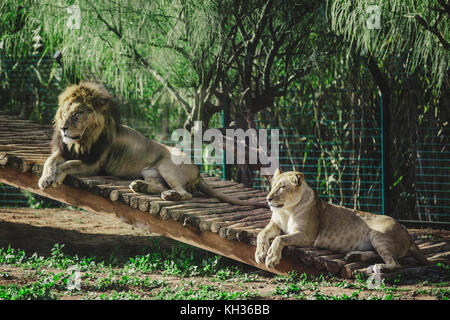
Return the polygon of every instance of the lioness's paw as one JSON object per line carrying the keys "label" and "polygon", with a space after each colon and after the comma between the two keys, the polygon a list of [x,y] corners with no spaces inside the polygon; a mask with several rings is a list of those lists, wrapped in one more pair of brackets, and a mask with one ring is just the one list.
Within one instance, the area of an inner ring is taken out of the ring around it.
{"label": "lioness's paw", "polygon": [[257,264],[263,263],[267,255],[268,248],[268,244],[262,243],[264,244],[257,244],[257,248],[255,254],[255,260]]}
{"label": "lioness's paw", "polygon": [[182,199],[182,198],[181,194],[174,190],[166,190],[161,193],[161,196],[162,200],[169,201],[178,201]]}
{"label": "lioness's paw", "polygon": [[279,264],[281,260],[281,254],[280,250],[277,250],[272,247],[270,247],[266,258],[265,263],[268,268],[272,268]]}
{"label": "lioness's paw", "polygon": [[350,263],[351,262],[361,261],[361,253],[357,252],[350,252],[346,254],[345,257],[346,262]]}

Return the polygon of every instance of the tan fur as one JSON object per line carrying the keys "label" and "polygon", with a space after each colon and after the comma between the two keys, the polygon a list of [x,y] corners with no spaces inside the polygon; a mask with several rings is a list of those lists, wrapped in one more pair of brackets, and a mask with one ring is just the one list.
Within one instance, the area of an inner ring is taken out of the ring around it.
{"label": "tan fur", "polygon": [[40,188],[44,189],[59,186],[68,174],[89,175],[104,174],[126,179],[136,179],[130,184],[130,188],[135,192],[154,194],[161,194],[161,198],[165,200],[186,200],[192,197],[191,192],[197,189],[208,195],[233,204],[262,206],[251,201],[235,199],[210,188],[200,176],[198,167],[192,164],[175,164],[172,160],[172,154],[176,154],[180,157],[190,158],[180,151],[147,138],[135,130],[120,124],[118,109],[108,91],[99,84],[91,82],[83,82],[65,89],[58,99],[59,106],[54,119],[54,125],[55,129],[52,154],[45,162],[42,175],[38,183]]}
{"label": "tan fur", "polygon": [[[347,253],[346,257],[348,261],[354,261],[355,257],[360,260],[370,260],[379,256],[384,260],[385,264],[371,265],[367,271],[393,270],[401,266],[397,260],[411,251],[416,258],[422,263],[428,263],[427,259],[422,255],[404,227],[393,218],[385,215],[378,215],[351,209],[323,202],[307,184],[302,173],[296,172],[289,172],[281,173],[278,169],[272,180],[272,188],[267,198],[272,211],[272,217],[270,223],[258,234],[255,258],[257,263],[264,263],[271,268],[280,262],[283,248],[290,245],[302,247],[314,247],[328,249],[339,252]],[[271,246],[268,240],[274,238]]]}

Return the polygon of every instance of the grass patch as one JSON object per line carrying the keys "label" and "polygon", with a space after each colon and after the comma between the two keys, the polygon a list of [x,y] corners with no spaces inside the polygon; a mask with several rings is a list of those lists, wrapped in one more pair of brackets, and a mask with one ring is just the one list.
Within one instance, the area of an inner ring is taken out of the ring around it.
{"label": "grass patch", "polygon": [[[448,281],[449,267],[444,265],[437,266],[437,272],[443,275],[440,281],[427,280],[417,283],[412,288],[401,276],[388,283],[382,282],[376,287],[369,286],[367,277],[359,276],[354,280],[346,280],[327,274],[312,276],[292,272],[284,276],[271,275],[243,265],[223,257],[178,242],[169,248],[163,248],[156,243],[143,254],[130,256],[113,252],[104,257],[81,257],[65,254],[63,244],[55,244],[47,256],[27,255],[24,250],[10,247],[0,249],[0,299],[8,300],[29,299],[60,299],[66,296],[78,299],[128,300],[141,299],[225,300],[244,299],[261,299],[334,300],[386,300],[419,298],[423,296],[431,296],[439,300],[448,300],[450,296]],[[69,281],[73,282],[73,273],[68,272],[73,267],[79,274],[81,283],[79,287],[69,288]]]}

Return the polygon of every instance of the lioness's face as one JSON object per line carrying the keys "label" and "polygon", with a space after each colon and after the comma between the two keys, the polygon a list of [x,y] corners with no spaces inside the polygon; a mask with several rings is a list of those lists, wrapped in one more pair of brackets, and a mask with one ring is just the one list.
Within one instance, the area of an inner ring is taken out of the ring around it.
{"label": "lioness's face", "polygon": [[272,179],[271,186],[271,190],[266,198],[270,206],[274,208],[289,207],[296,204],[299,200],[298,198],[301,185],[304,179],[304,175],[299,172],[288,172],[282,173],[277,169]]}

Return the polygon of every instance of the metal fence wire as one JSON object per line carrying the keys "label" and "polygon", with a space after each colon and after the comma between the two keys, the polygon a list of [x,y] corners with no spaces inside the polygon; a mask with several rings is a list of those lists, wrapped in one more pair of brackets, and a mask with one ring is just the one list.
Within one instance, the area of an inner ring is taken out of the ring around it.
{"label": "metal fence wire", "polygon": [[[416,119],[413,131],[404,133],[414,136],[413,143],[393,152],[403,153],[411,158],[408,163],[411,167],[408,173],[409,188],[396,197],[396,212],[384,212],[382,151],[381,144],[383,132],[381,124],[380,101],[375,94],[372,99],[363,103],[342,105],[337,113],[323,101],[314,101],[310,104],[294,103],[295,99],[285,99],[272,109],[260,112],[257,117],[257,128],[279,129],[280,135],[279,164],[284,171],[296,170],[304,173],[308,184],[313,188],[323,200],[348,207],[380,214],[388,214],[404,221],[450,224],[450,152],[449,148],[450,130],[447,122],[439,126],[435,113],[432,108],[421,117]],[[53,60],[36,56],[20,60],[0,56],[0,100],[2,108],[48,124],[56,109],[57,94],[61,91],[58,67]],[[16,188],[0,185],[0,206],[26,206],[30,204],[29,197]],[[144,120],[125,116],[122,121],[152,138],[156,135]],[[254,173],[253,187],[267,190],[271,187],[257,169]],[[221,163],[211,165],[202,165],[201,170],[221,176],[226,167]],[[392,187],[403,183],[404,176],[395,176]],[[167,141],[167,137],[162,142],[173,146],[175,141]]]}
{"label": "metal fence wire", "polygon": [[[326,106],[282,105],[283,114],[276,114],[266,111],[261,116],[258,124],[265,127],[279,128],[280,138],[279,163],[284,172],[292,170],[303,172],[307,182],[318,194],[325,201],[345,206],[375,213],[383,213],[381,158],[379,119],[379,113],[368,114],[362,110],[352,106],[347,112],[336,113],[328,112]],[[255,182],[255,186],[267,189],[269,184],[263,177],[257,177]]]}
{"label": "metal fence wire", "polygon": [[[279,162],[284,170],[296,170],[304,173],[308,184],[313,187],[323,200],[356,209],[380,214],[384,213],[383,179],[381,141],[383,133],[379,109],[359,110],[352,107],[340,113],[327,112],[326,105],[316,109],[312,106],[286,105],[282,107],[283,113],[278,115],[268,112],[262,113],[259,124],[264,127],[279,128],[281,145]],[[385,212],[405,222],[420,222],[450,224],[450,152],[449,148],[450,130],[448,125],[438,128],[433,112],[428,112],[424,118],[417,120],[415,132],[405,133],[415,135],[415,144],[407,146],[408,152],[403,156],[412,158],[408,163],[412,167],[408,179],[411,187],[409,192],[401,192],[395,200],[396,212]],[[265,189],[269,188],[267,181],[256,173],[255,186]],[[395,177],[393,187],[403,182],[404,177]]]}

